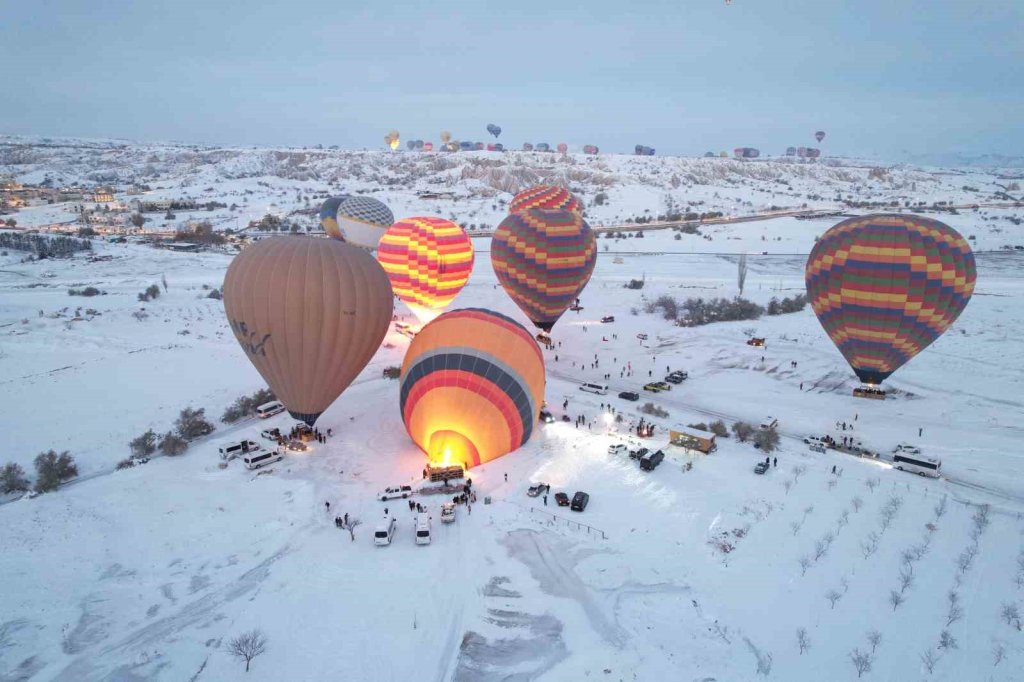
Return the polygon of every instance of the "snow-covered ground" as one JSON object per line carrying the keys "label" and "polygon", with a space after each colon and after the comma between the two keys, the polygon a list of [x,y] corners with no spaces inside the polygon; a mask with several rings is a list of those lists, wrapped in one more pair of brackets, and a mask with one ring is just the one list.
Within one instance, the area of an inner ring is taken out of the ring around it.
{"label": "snow-covered ground", "polygon": [[[653,230],[640,239],[600,238],[602,251],[580,313],[567,313],[554,330],[560,346],[547,354],[547,399],[556,414],[586,415],[595,425],[545,424],[523,449],[471,471],[480,500],[450,525],[439,524],[437,498],[423,498],[434,518],[434,543],[425,547],[413,543],[412,515],[404,501],[376,502],[375,491],[418,479],[424,460],[401,426],[396,382],[381,378],[382,367],[399,364],[409,341],[394,332],[354,385],[319,420],[335,437],[256,476],[235,462],[220,470],[217,444],[292,422],[286,416],[225,426],[178,458],[159,458],[133,469],[114,471],[130,439],[149,428],[165,432],[183,406],[203,407],[215,418],[237,397],[263,385],[238,348],[209,289],[221,285],[230,254],[175,254],[139,245],[96,242],[94,256],[23,264],[15,251],[0,258],[0,382],[4,390],[2,462],[30,465],[38,451],[70,449],[83,476],[56,492],[0,505],[0,680],[511,680],[853,680],[852,650],[871,653],[868,680],[1018,680],[1024,678],[1023,635],[999,616],[1006,603],[1024,608],[1024,589],[1015,582],[1024,542],[1024,465],[1019,448],[1024,390],[1024,255],[989,252],[1024,241],[1011,208],[938,216],[975,239],[979,270],[975,297],[951,330],[887,381],[897,395],[883,402],[854,399],[855,378],[810,312],[684,329],[643,310],[657,296],[735,296],[737,253],[752,253],[744,295],[760,303],[803,291],[804,254],[832,221],[783,219],[702,227],[700,236]],[[110,145],[57,154],[46,149],[23,177],[77,177],[153,163],[175,188],[217,187],[207,198],[230,203],[226,187],[264,206],[277,186],[297,209],[296,196],[328,191],[331,176],[283,180],[256,162],[276,153]],[[692,458],[673,448],[663,466],[647,474],[622,455],[608,455],[602,402],[634,421],[648,399],[669,412],[649,444],[662,446],[668,425],[777,416],[783,436],[777,467],[755,476],[759,451],[726,438],[712,456]],[[713,206],[714,195],[736,194],[745,210],[806,203],[727,183],[672,187],[666,172],[720,161],[579,157],[577,165],[605,163],[614,177],[606,207],[591,206],[594,223],[663,210],[666,192]],[[502,206],[476,195],[479,179],[445,186],[462,197],[443,208],[414,196],[421,178],[402,189],[380,188],[378,174],[426,161],[369,153],[315,152],[346,161],[335,186],[376,187],[398,214],[433,213],[495,224]],[[856,437],[884,454],[904,440],[943,460],[944,479],[932,481],[895,471],[884,462],[808,451],[801,436],[837,432],[836,421],[852,423]],[[973,170],[952,176],[903,167],[908,199],[960,201],[989,174]],[[452,306],[492,307],[526,322],[497,285],[485,253],[480,253],[471,281]],[[255,627],[268,634],[269,647],[248,672],[223,649],[228,638]],[[628,404],[614,395],[664,375],[665,368],[686,369],[691,378],[671,391]],[[592,496],[583,515],[524,494],[534,481]],[[791,182],[832,199],[829,173],[862,173],[848,167],[796,166]],[[387,506],[400,520],[394,545],[375,548],[371,535]],[[581,393],[577,381],[612,374],[608,397]],[[336,512],[362,519],[353,541],[332,523]],[[168,288],[155,302],[138,303],[136,293],[165,279]],[[96,286],[107,295],[71,298],[66,289]],[[987,528],[972,531],[981,505],[989,505]],[[912,575],[895,609],[889,593],[901,591],[901,570]],[[764,350],[744,344],[749,332],[768,338]],[[947,623],[952,590],[963,615]],[[975,533],[977,556],[958,567]],[[372,171],[363,179],[352,179],[361,157]],[[528,170],[549,163],[516,154]],[[939,659],[929,675],[921,657],[930,653]],[[639,292],[622,286],[641,276],[647,283]],[[798,649],[799,628],[806,628],[809,650]],[[945,629],[957,646],[937,647]],[[598,186],[580,180],[586,201]],[[872,654],[870,630],[882,635]]]}

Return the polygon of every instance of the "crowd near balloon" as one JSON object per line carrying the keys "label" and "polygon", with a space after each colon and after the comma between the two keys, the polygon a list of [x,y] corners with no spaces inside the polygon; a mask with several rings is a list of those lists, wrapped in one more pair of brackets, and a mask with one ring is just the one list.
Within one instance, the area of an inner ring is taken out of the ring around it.
{"label": "crowd near balloon", "polygon": [[[398,408],[408,435],[431,461],[475,466],[511,452],[530,440],[544,399],[545,365],[538,339],[547,343],[558,320],[580,297],[595,270],[598,251],[594,232],[583,217],[584,205],[567,187],[542,184],[521,190],[509,202],[509,213],[494,230],[489,249],[492,269],[505,294],[541,333],[535,338],[519,321],[499,312],[470,306],[445,312],[468,284],[474,268],[474,247],[461,225],[435,215],[395,219],[389,207],[375,198],[343,194],[324,200],[319,217],[326,237],[300,235],[265,239],[245,248],[230,265],[224,283],[224,312],[243,351],[291,414],[310,425],[344,392],[376,353],[391,325],[396,297],[425,325],[413,337],[401,367]],[[946,331],[969,303],[976,280],[974,256],[966,239],[941,221],[913,215],[878,214],[851,218],[836,224],[817,240],[805,267],[806,293],[816,316],[859,380],[874,389]],[[757,149],[737,148],[734,156],[755,159]]]}

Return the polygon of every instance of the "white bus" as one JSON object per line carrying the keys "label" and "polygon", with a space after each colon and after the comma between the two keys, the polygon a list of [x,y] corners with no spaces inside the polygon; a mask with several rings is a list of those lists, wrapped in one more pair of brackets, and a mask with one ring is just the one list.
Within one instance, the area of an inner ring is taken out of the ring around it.
{"label": "white bus", "polygon": [[937,478],[941,476],[941,461],[920,455],[911,455],[903,453],[896,453],[893,458],[893,466],[899,470]]}
{"label": "white bus", "polygon": [[584,383],[579,387],[581,391],[589,392],[601,395],[606,395],[608,390],[607,385],[590,383]]}
{"label": "white bus", "polygon": [[253,470],[282,460],[283,456],[274,451],[261,451],[246,455],[243,459],[244,464],[247,469]]}
{"label": "white bus", "polygon": [[284,411],[285,409],[284,405],[278,401],[271,401],[257,407],[256,411],[258,417],[265,419],[280,413]]}

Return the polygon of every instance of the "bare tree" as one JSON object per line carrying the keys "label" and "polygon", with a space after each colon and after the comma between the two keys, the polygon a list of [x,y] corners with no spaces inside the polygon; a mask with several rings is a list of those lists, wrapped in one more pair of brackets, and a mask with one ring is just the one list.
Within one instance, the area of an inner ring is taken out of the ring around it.
{"label": "bare tree", "polygon": [[944,629],[940,634],[940,640],[938,646],[939,649],[958,649],[958,645],[957,640],[948,632],[950,631]]}
{"label": "bare tree", "polygon": [[739,296],[742,296],[748,271],[747,260],[747,253],[742,253],[739,258],[738,263],[737,280],[739,292]]}
{"label": "bare tree", "polygon": [[263,632],[258,629],[254,629],[231,639],[227,645],[227,649],[230,654],[235,657],[245,661],[246,667],[248,673],[252,659],[266,652],[267,640]]}
{"label": "bare tree", "polygon": [[837,534],[848,524],[850,515],[849,511],[844,509],[839,518],[837,522]]}
{"label": "bare tree", "polygon": [[978,551],[978,547],[975,543],[967,547],[958,557],[957,566],[960,574],[965,574],[969,570]]}
{"label": "bare tree", "polygon": [[348,517],[347,520],[342,523],[341,528],[349,530],[350,536],[351,541],[354,541],[354,529],[363,523],[360,519],[353,517]]}
{"label": "bare tree", "polygon": [[880,479],[877,477],[866,479],[865,484],[872,493],[873,493],[880,483]]}
{"label": "bare tree", "polygon": [[869,653],[860,651],[859,648],[855,648],[849,655],[854,666],[858,674],[858,678],[862,677],[863,674],[870,671],[872,666],[872,658]]}
{"label": "bare tree", "polygon": [[963,609],[959,602],[959,593],[955,590],[951,590],[947,595],[947,599],[949,603],[949,607],[947,613],[946,627],[947,627],[960,620],[964,614]]}
{"label": "bare tree", "polygon": [[815,561],[820,560],[828,551],[829,544],[823,536],[815,542],[814,557]]}
{"label": "bare tree", "polygon": [[[794,536],[797,535],[802,527],[802,523],[800,522],[794,521],[790,523],[790,527],[792,531]],[[787,489],[788,491],[788,486]]]}
{"label": "bare tree", "polygon": [[873,629],[867,632],[867,639],[871,647],[871,653],[874,654],[880,644],[882,640],[882,635],[877,629]]}
{"label": "bare tree", "polygon": [[1007,624],[1013,626],[1019,631],[1022,629],[1021,619],[1018,607],[1015,603],[1005,603],[1002,605],[1001,616]]}
{"label": "bare tree", "polygon": [[1004,659],[1006,652],[1005,647],[1001,642],[996,642],[993,646],[993,655],[994,667],[998,666]]}
{"label": "bare tree", "polygon": [[799,563],[801,568],[801,576],[805,575],[812,562],[808,556],[803,556],[799,559]]}
{"label": "bare tree", "polygon": [[921,654],[920,658],[924,667],[929,674],[933,673],[934,668],[938,661],[939,657],[932,649],[928,649],[925,653]]}
{"label": "bare tree", "polygon": [[801,655],[810,649],[810,643],[808,638],[806,629],[802,627],[797,629],[797,640],[799,651]]}
{"label": "bare tree", "polygon": [[943,494],[943,496],[934,508],[935,519],[941,519],[946,512],[947,508],[947,496]]}
{"label": "bare tree", "polygon": [[783,482],[783,486],[785,490],[786,494],[788,494],[793,485],[793,481],[788,479],[784,481]]}
{"label": "bare tree", "polygon": [[915,560],[915,555],[913,551],[909,549],[901,551],[901,559],[903,563],[903,570],[907,570],[908,572],[913,573],[913,564]]}
{"label": "bare tree", "polygon": [[833,610],[835,605],[835,604],[842,596],[839,592],[834,589],[830,589],[825,595],[825,597],[830,603]]}
{"label": "bare tree", "polygon": [[867,540],[861,542],[861,547],[864,558],[867,559],[877,551],[879,540],[880,539],[878,533],[871,531],[868,535]]}
{"label": "bare tree", "polygon": [[894,612],[904,601],[904,598],[901,593],[895,590],[891,590],[889,597],[889,602],[893,607]]}
{"label": "bare tree", "polygon": [[829,478],[827,484],[827,488],[830,492],[831,491],[835,488],[837,484],[836,479],[832,478]]}
{"label": "bare tree", "polygon": [[855,513],[859,513],[860,510],[863,506],[863,500],[859,496],[855,496],[851,501],[851,505],[853,508]]}

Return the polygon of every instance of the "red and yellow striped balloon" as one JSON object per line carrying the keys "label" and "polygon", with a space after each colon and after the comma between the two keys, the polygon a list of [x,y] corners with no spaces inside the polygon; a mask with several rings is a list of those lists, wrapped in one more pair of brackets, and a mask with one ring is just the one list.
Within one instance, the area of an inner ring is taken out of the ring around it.
{"label": "red and yellow striped balloon", "polygon": [[433,464],[461,464],[467,468],[492,460],[516,449],[528,441],[537,422],[545,391],[545,369],[540,347],[525,328],[506,316],[485,309],[460,309],[445,313],[426,325],[414,338],[403,361],[400,383],[400,404],[403,421],[411,438],[425,452]]}
{"label": "red and yellow striped balloon", "polygon": [[555,210],[568,211],[581,215],[583,211],[583,205],[576,196],[564,187],[549,185],[538,185],[521,191],[514,197],[509,206],[510,214],[531,209]]}
{"label": "red and yellow striped balloon", "polygon": [[835,225],[818,240],[807,262],[805,276],[808,298],[821,324],[863,383],[878,384],[944,333],[965,308],[973,292],[976,276],[975,258],[967,241],[947,224],[928,218],[893,213],[851,218]]}
{"label": "red and yellow striped balloon", "polygon": [[426,323],[438,315],[458,294],[468,281],[474,262],[473,246],[465,231],[455,223],[439,217],[411,217],[395,222],[385,233],[378,244],[377,257],[391,282],[394,293],[408,306],[421,322]]}

